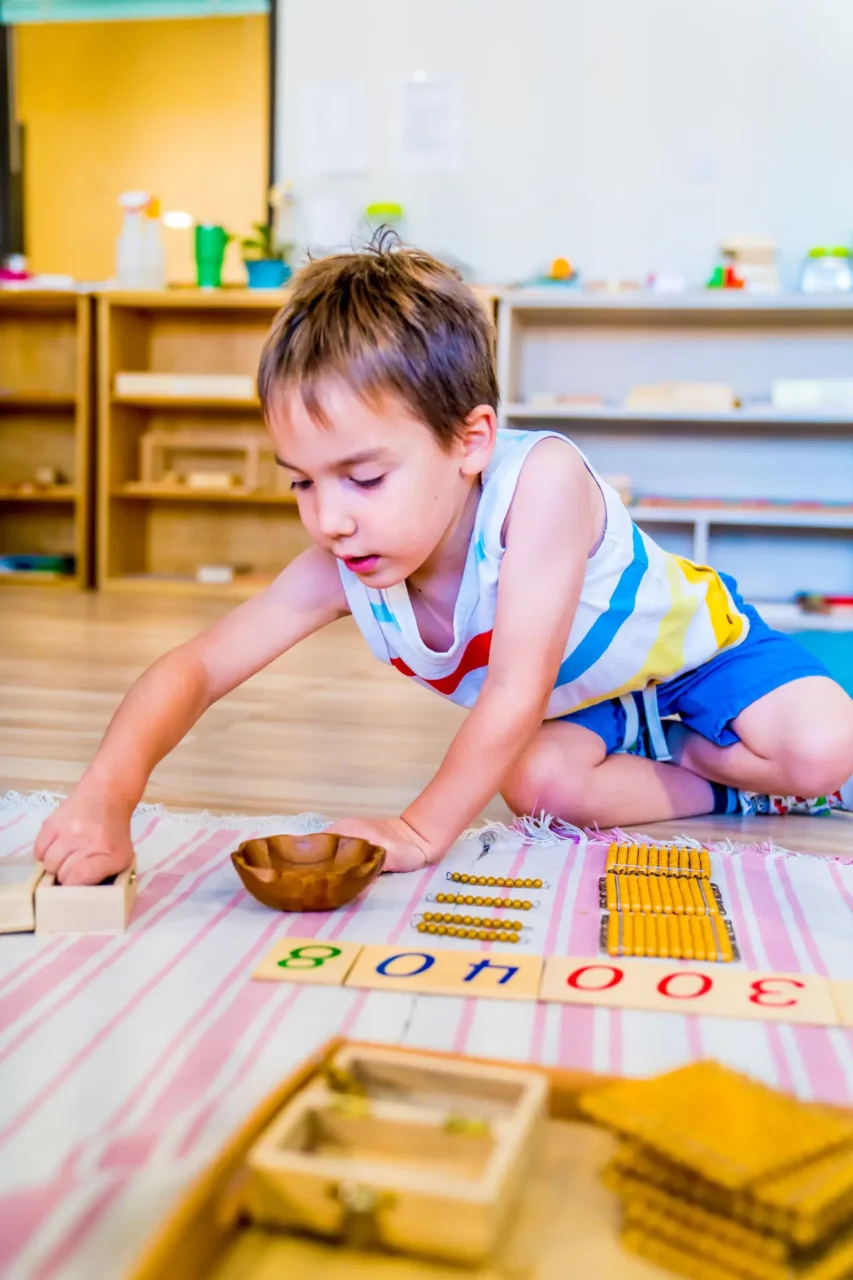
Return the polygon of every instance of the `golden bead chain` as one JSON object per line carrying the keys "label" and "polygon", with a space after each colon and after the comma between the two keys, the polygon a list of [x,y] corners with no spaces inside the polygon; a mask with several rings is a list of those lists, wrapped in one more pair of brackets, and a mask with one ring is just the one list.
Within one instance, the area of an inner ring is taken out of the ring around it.
{"label": "golden bead chain", "polygon": [[424,912],[421,918],[428,923],[440,923],[460,925],[485,929],[490,929],[520,931],[525,928],[520,921],[503,920],[477,916],[457,915],[449,913]]}
{"label": "golden bead chain", "polygon": [[458,872],[447,872],[447,879],[457,883],[493,887],[504,887],[516,889],[536,889],[549,888],[548,884],[539,879],[476,876]]}
{"label": "golden bead chain", "polygon": [[525,910],[530,910],[539,906],[539,902],[535,901],[495,897],[486,897],[470,895],[438,893],[434,895],[427,895],[427,901],[450,905],[485,907],[495,909],[511,909],[516,911]]}
{"label": "golden bead chain", "polygon": [[460,927],[450,925],[429,923],[422,921],[414,926],[418,932],[453,937],[463,938],[490,942],[517,943],[523,940],[520,934],[516,932],[511,932]]}

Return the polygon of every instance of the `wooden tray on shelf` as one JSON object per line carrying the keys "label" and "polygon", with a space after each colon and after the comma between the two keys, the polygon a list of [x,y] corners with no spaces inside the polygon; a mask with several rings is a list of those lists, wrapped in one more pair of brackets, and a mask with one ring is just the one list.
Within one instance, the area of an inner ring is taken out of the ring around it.
{"label": "wooden tray on shelf", "polygon": [[[165,1275],[187,1280],[378,1280],[434,1280],[442,1276],[466,1277],[470,1280],[564,1280],[570,1275],[598,1280],[644,1280],[668,1274],[622,1251],[618,1239],[617,1199],[603,1188],[597,1174],[614,1149],[614,1139],[578,1119],[577,1098],[584,1089],[607,1082],[607,1077],[384,1046],[333,1039],[267,1097],[185,1195],[132,1271],[127,1280],[161,1280]],[[281,1128],[278,1117],[299,1093],[302,1103],[327,1080],[330,1066],[342,1056],[375,1055],[386,1059],[393,1054],[402,1064],[430,1058],[438,1070],[483,1068],[484,1073],[506,1072],[509,1079],[522,1070],[548,1082],[547,1108],[522,1185],[488,1261],[479,1265],[458,1265],[406,1254],[345,1247],[340,1243],[253,1225],[246,1218],[249,1155],[261,1137]]]}

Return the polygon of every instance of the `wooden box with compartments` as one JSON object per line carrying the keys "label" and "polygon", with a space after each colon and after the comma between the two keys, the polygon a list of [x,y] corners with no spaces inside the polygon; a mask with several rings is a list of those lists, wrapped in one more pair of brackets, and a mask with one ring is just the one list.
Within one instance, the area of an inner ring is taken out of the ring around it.
{"label": "wooden box with compartments", "polygon": [[463,1062],[443,1063],[397,1051],[348,1047],[332,1058],[327,1075],[288,1104],[249,1153],[242,1205],[252,1223],[304,1230],[325,1237],[459,1262],[480,1262],[493,1250],[507,1211],[531,1162],[547,1103],[547,1083],[542,1077],[520,1069],[472,1066]]}

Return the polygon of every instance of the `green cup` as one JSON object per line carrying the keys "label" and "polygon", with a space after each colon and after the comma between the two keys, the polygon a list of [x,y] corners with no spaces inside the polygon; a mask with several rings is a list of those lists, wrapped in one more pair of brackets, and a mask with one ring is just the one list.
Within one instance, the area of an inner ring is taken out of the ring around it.
{"label": "green cup", "polygon": [[197,273],[197,283],[200,288],[220,288],[222,269],[226,247],[233,237],[221,226],[210,224],[196,224],[195,229],[195,254]]}

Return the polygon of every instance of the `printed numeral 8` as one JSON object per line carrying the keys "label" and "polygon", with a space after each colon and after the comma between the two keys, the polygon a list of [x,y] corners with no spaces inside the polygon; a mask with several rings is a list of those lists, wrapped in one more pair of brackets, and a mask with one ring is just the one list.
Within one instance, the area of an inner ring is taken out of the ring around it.
{"label": "printed numeral 8", "polygon": [[[278,966],[287,969],[311,969],[321,967],[324,962],[341,955],[341,949],[328,944],[309,944],[294,948],[287,956],[277,961]],[[321,952],[324,954],[309,954]]]}

